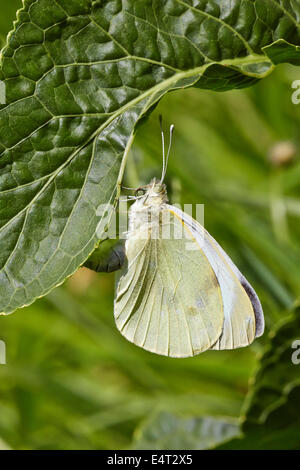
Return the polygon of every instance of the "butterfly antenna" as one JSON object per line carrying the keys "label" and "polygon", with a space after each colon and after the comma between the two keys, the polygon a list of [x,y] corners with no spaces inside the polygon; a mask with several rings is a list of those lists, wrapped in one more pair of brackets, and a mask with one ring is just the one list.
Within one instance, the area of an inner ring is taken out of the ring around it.
{"label": "butterfly antenna", "polygon": [[168,164],[168,161],[172,144],[173,134],[174,129],[174,125],[172,124],[170,127],[169,145],[168,148],[166,159],[164,159],[163,174],[162,173],[161,183],[163,182],[165,177]]}
{"label": "butterfly antenna", "polygon": [[164,134],[162,124],[162,115],[159,115],[159,120],[161,133],[162,147],[163,165],[162,169],[162,173],[160,182],[162,182],[164,177],[165,169],[165,145]]}

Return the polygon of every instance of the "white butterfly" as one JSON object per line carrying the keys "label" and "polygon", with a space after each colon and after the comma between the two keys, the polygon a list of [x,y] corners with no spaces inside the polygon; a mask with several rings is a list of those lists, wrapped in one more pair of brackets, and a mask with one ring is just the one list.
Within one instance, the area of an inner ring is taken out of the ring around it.
{"label": "white butterfly", "polygon": [[[163,183],[170,151],[173,126],[171,126],[169,148],[165,159],[164,138],[162,131],[163,152],[163,168],[161,180],[152,180],[150,184],[140,189],[144,193],[137,197],[129,212],[129,229],[125,244],[126,260],[117,278],[114,308],[114,313],[117,327],[128,340],[149,351],[159,354],[174,357],[184,357],[193,356],[208,349],[232,349],[248,345],[257,337],[262,335],[264,330],[264,319],[261,304],[254,290],[229,257],[209,233],[194,219],[179,209],[167,203],[166,187]],[[178,232],[184,235],[178,237]]]}

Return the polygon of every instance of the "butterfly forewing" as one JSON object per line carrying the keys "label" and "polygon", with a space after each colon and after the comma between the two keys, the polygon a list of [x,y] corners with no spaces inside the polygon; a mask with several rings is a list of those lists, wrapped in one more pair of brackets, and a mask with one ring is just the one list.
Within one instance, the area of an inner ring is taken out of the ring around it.
{"label": "butterfly forewing", "polygon": [[181,219],[183,223],[189,227],[196,239],[201,243],[202,249],[216,275],[221,289],[224,311],[224,324],[222,334],[212,349],[231,349],[249,345],[255,338],[263,333],[264,327],[264,320],[261,305],[257,296],[253,288],[237,268],[226,253],[214,239],[199,223],[194,220],[190,216],[174,206],[168,206],[169,210],[174,213]]}

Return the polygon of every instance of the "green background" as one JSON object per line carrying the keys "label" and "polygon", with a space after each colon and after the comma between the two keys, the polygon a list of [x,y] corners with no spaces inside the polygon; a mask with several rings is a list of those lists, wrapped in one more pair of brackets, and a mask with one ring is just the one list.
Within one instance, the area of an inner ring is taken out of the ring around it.
{"label": "green background", "polygon": [[[220,93],[190,89],[169,94],[161,102],[148,121],[140,126],[128,161],[125,184],[135,186],[148,182],[151,177],[160,175],[162,164],[158,116],[161,112],[166,126],[175,123],[175,134],[167,178],[171,203],[205,203],[205,227],[222,245],[255,288],[262,302],[266,320],[266,334],[249,348],[226,352],[211,351],[190,359],[176,360],[150,354],[127,342],[115,328],[113,316],[113,274],[98,274],[82,268],[62,286],[34,304],[0,320],[0,338],[7,343],[7,365],[0,365],[0,447],[18,449],[124,449],[133,446],[143,424],[158,411],[169,412],[182,416],[220,416],[239,417],[249,385],[249,380],[258,364],[258,358],[271,328],[284,317],[299,295],[300,261],[299,237],[300,202],[299,198],[300,178],[299,139],[300,107],[291,103],[292,82],[300,78],[300,70],[292,66],[279,66],[274,73],[253,87],[245,90]],[[282,141],[288,141],[295,147],[294,158],[288,165],[273,165],[270,160],[271,147]],[[22,2],[1,0],[0,34],[3,39],[11,28],[15,12]]]}

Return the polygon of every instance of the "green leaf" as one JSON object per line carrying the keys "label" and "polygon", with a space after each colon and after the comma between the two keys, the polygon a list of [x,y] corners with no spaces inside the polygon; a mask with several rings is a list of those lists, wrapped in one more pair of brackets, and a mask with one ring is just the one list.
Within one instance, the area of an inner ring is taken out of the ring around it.
{"label": "green leaf", "polygon": [[[262,49],[280,39],[299,47],[299,7],[295,2],[271,0],[240,0],[228,3],[171,0],[164,2],[156,0],[110,0],[25,0],[23,9],[18,12],[18,19],[2,53],[0,67],[0,78],[6,85],[6,104],[0,106],[0,312],[8,313],[33,301],[61,283],[86,261],[102,236],[95,232],[101,218],[97,213],[98,206],[109,204],[110,215],[118,198],[127,155],[132,143],[137,123],[149,113],[162,96],[169,91],[194,85],[219,91],[247,86],[273,71],[273,63]],[[295,51],[287,44],[280,60],[294,59]]]}
{"label": "green leaf", "polygon": [[209,449],[235,436],[239,433],[239,426],[233,419],[217,418],[212,417],[190,418],[186,418],[178,417],[170,413],[162,412],[153,417],[138,431],[134,445],[134,449],[170,450],[177,449],[186,450],[184,449],[195,450]]}
{"label": "green leaf", "polygon": [[293,352],[297,357],[298,354],[293,344],[295,340],[300,340],[300,307],[294,313],[284,320],[276,330],[271,333],[271,341],[261,359],[260,364],[247,400],[244,421],[242,426],[243,438],[235,439],[221,446],[222,449],[299,449],[299,437],[300,415],[299,407],[300,393],[299,365],[292,361]]}
{"label": "green leaf", "polygon": [[97,272],[107,272],[109,273],[118,270],[123,264],[125,257],[124,240],[106,239],[101,242],[88,259],[84,264],[84,266]]}
{"label": "green leaf", "polygon": [[267,56],[271,59],[274,64],[278,64],[284,62],[290,63],[294,65],[300,65],[300,47],[290,44],[286,40],[280,39],[272,44],[263,48],[263,50]]}

